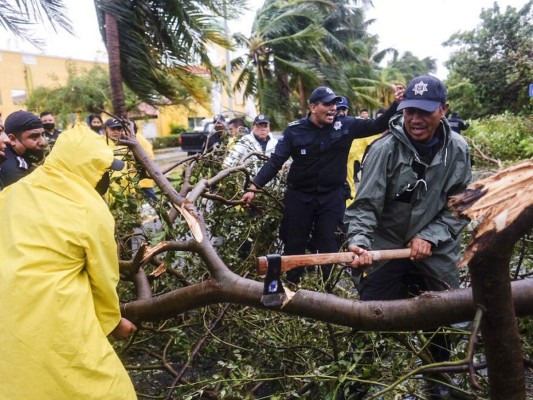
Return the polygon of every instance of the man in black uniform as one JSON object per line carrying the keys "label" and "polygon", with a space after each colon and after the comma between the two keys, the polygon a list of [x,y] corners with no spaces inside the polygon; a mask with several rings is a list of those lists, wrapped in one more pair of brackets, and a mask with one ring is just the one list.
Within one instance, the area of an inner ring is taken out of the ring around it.
{"label": "man in black uniform", "polygon": [[20,110],[13,113],[8,116],[5,121],[5,131],[10,141],[5,151],[5,156],[6,160],[2,165],[0,172],[0,189],[5,187],[17,181],[31,172],[34,168],[33,164],[40,162],[44,159],[47,142],[45,136],[42,122],[38,116],[30,112]]}
{"label": "man in black uniform", "polygon": [[226,132],[226,121],[223,115],[215,116],[213,120],[214,125],[213,130],[206,139],[203,146],[205,150],[210,150],[213,146],[217,145],[221,145],[223,142],[224,137],[223,137]]}
{"label": "man in black uniform", "polygon": [[[4,124],[0,113],[0,163],[1,163],[6,160],[5,159],[5,153],[9,140],[4,130]],[[1,191],[1,187],[0,185],[0,189]]]}
{"label": "man in black uniform", "polygon": [[463,132],[460,132],[469,128],[469,123],[465,121],[458,116],[457,112],[453,112],[449,118],[448,119],[449,124],[452,130],[460,134]]}
{"label": "man in black uniform", "polygon": [[[341,100],[329,87],[321,86],[312,91],[309,101],[311,110],[306,117],[288,125],[269,160],[260,170],[242,199],[248,204],[253,201],[254,191],[265,186],[278,172],[290,156],[293,160],[288,175],[284,202],[285,206],[280,231],[280,237],[284,243],[284,254],[304,254],[311,230],[315,236],[314,240],[319,253],[337,252],[339,248],[335,233],[337,228],[342,222],[345,206],[344,186],[346,179],[348,153],[353,139],[379,133],[387,129],[389,119],[395,114],[397,105],[395,102],[383,116],[375,120],[346,117],[339,120],[336,116],[336,103]],[[297,284],[305,269],[305,267],[290,270],[287,274],[287,280]],[[404,91],[396,93],[396,101],[400,102]],[[325,268],[323,278],[327,279],[329,275],[329,268]]]}
{"label": "man in black uniform", "polygon": [[55,123],[55,118],[51,111],[44,111],[40,114],[40,118],[43,124],[44,133],[48,143],[49,147],[52,148],[61,132],[56,128]]}

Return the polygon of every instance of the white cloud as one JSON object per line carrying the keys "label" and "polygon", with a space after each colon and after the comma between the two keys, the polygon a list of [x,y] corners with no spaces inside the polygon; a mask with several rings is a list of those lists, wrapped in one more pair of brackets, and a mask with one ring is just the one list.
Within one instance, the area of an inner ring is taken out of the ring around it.
{"label": "white cloud", "polygon": [[[446,78],[448,72],[444,66],[444,62],[447,61],[453,49],[441,45],[454,33],[461,31],[470,31],[480,25],[481,21],[479,17],[482,10],[492,8],[495,0],[404,0],[400,1],[372,0],[374,8],[370,8],[366,14],[368,19],[375,19],[375,23],[368,28],[370,33],[379,35],[381,49],[389,47],[395,48],[402,53],[409,51],[419,58],[431,57],[437,60],[438,69],[435,75],[442,79]],[[508,5],[518,9],[523,7],[527,1],[523,0],[496,0],[503,13]]]}
{"label": "white cloud", "polygon": [[[374,8],[369,8],[366,13],[367,19],[375,19],[369,30],[372,34],[378,34],[380,39],[379,49],[390,47],[398,49],[401,53],[409,51],[419,58],[431,57],[437,59],[438,69],[436,75],[443,79],[448,74],[443,64],[449,57],[452,49],[443,47],[442,43],[457,31],[470,31],[480,24],[479,15],[482,9],[491,8],[495,0],[403,0],[399,1],[383,0],[372,0]],[[98,28],[94,3],[89,0],[65,0],[76,33],[74,37],[62,31],[56,35],[49,27],[36,29],[37,36],[46,38],[46,46],[42,51],[9,35],[4,34],[0,35],[0,49],[16,50],[89,60],[106,60],[105,49]],[[229,25],[231,30],[249,34],[257,10],[263,4],[263,0],[248,0],[250,11],[244,13],[239,21],[231,21]],[[527,0],[496,0],[503,12],[508,5],[519,9],[526,4]]]}

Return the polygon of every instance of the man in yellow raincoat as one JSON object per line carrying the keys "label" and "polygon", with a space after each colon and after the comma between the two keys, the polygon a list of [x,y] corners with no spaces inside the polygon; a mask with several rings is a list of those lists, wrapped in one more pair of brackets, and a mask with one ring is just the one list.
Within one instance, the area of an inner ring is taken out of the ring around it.
{"label": "man in yellow raincoat", "polygon": [[114,221],[104,201],[94,188],[109,168],[120,168],[104,139],[85,126],[77,125],[61,134],[44,165],[0,193],[0,320],[2,324],[0,331],[0,399],[19,400],[131,400],[137,398],[130,378],[107,338],[111,333],[118,338],[125,338],[135,331],[135,325],[121,317],[116,287],[119,277],[117,251],[113,235]]}

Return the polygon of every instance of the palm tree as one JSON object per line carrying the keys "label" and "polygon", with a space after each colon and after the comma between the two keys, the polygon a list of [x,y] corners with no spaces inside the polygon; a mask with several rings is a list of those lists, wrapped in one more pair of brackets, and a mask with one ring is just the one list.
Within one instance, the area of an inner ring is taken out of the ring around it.
{"label": "palm tree", "polygon": [[239,69],[240,73],[235,83],[236,88],[243,90],[245,96],[252,95],[256,97],[261,112],[268,112],[273,126],[281,126],[295,113],[291,99],[295,89],[294,84],[296,78],[317,83],[322,77],[318,70],[308,60],[313,57],[324,60],[327,55],[320,43],[327,33],[322,26],[323,16],[311,2],[305,2],[267,0],[257,14],[250,37],[240,34],[235,35],[236,44],[247,50],[247,54],[232,60],[232,69]]}
{"label": "palm tree", "polygon": [[[101,33],[107,46],[114,100],[113,105],[115,114],[123,116],[126,112],[121,87],[122,81],[145,101],[151,104],[183,103],[193,98],[203,104],[207,104],[209,92],[205,79],[193,73],[190,66],[202,65],[218,79],[222,76],[208,57],[208,45],[215,44],[227,47],[229,45],[221,26],[216,21],[223,11],[230,18],[237,15],[242,6],[242,2],[229,2],[225,0],[195,0],[184,2],[178,2],[167,0],[141,0],[134,2],[127,0],[95,0]],[[184,88],[187,94],[183,99]]]}
{"label": "palm tree", "polygon": [[343,64],[343,69],[344,75],[349,83],[349,87],[352,91],[346,95],[350,100],[354,108],[362,108],[375,109],[382,106],[387,107],[390,105],[390,95],[392,92],[392,85],[397,81],[405,81],[401,72],[393,68],[383,68],[379,66],[388,54],[396,55],[396,50],[391,48],[378,50],[378,40],[377,36],[370,35],[361,40],[349,43],[350,48],[356,56],[355,62],[347,62]]}
{"label": "palm tree", "polygon": [[398,59],[398,53],[393,59],[390,66],[402,72],[402,74],[406,77],[408,81],[417,76],[435,72],[436,70],[436,60],[429,57],[425,57],[424,59],[419,59],[410,52],[405,52]]}

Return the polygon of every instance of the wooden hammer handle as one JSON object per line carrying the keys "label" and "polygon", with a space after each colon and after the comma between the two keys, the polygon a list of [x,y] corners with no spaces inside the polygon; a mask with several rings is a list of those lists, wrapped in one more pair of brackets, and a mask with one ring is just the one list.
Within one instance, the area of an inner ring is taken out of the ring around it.
{"label": "wooden hammer handle", "polygon": [[[297,267],[306,266],[345,263],[351,263],[356,256],[353,252],[342,252],[338,253],[325,253],[298,255],[281,256],[281,271],[287,271]],[[372,255],[373,261],[409,258],[411,251],[408,247],[404,249],[380,250],[369,251]],[[256,262],[257,271],[259,275],[265,275],[267,272],[268,261],[266,256],[261,257],[257,257]]]}

